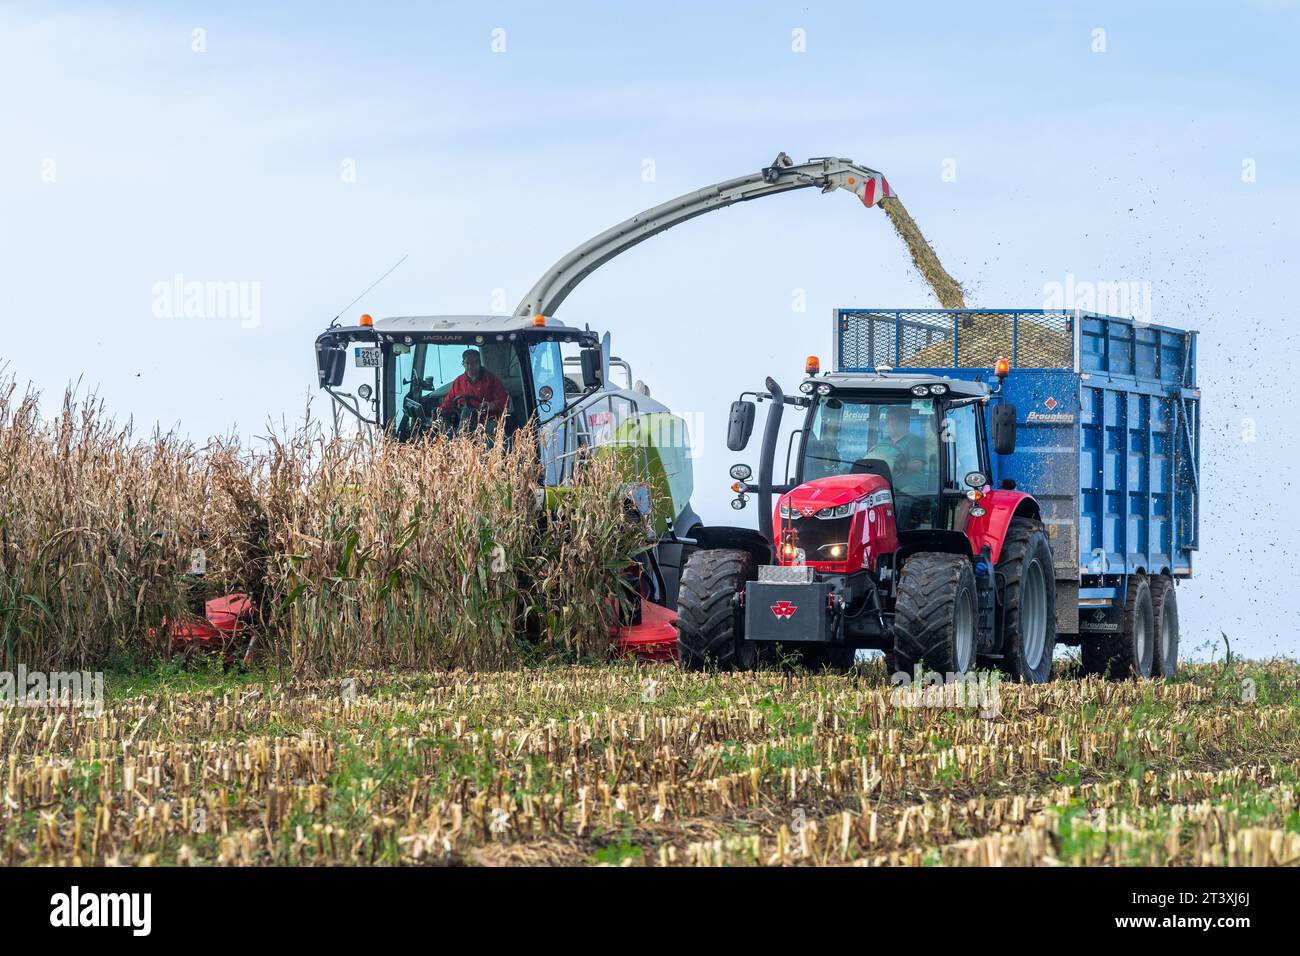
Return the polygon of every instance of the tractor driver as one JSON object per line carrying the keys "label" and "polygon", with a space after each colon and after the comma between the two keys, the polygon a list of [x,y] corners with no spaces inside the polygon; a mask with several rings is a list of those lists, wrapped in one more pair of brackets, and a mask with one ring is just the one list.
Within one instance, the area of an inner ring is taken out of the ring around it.
{"label": "tractor driver", "polygon": [[889,465],[896,486],[901,490],[918,490],[924,481],[922,474],[925,468],[926,449],[924,440],[910,431],[910,408],[906,405],[890,405],[885,412],[885,436],[866,452],[864,458],[881,460]]}
{"label": "tractor driver", "polygon": [[509,400],[505,387],[497,376],[483,367],[481,355],[476,348],[465,349],[462,357],[464,372],[455,379],[440,408],[439,415],[444,419],[456,420],[462,405],[466,405],[478,413],[479,419],[502,416],[508,409]]}

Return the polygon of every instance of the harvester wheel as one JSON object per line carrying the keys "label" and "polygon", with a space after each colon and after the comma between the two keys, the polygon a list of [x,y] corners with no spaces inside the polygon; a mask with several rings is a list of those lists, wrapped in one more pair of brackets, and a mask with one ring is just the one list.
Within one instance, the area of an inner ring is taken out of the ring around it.
{"label": "harvester wheel", "polygon": [[1174,677],[1176,672],[1179,641],[1179,621],[1175,590],[1175,582],[1171,576],[1159,575],[1151,580],[1154,631],[1155,635],[1155,654],[1153,668],[1153,676],[1169,679]]}
{"label": "harvester wheel", "polygon": [[1101,674],[1117,680],[1133,677],[1152,677],[1156,642],[1151,587],[1146,575],[1136,575],[1130,579],[1121,630],[1112,636],[1084,641],[1080,650],[1084,674]]}
{"label": "harvester wheel", "polygon": [[736,593],[743,593],[746,582],[754,578],[754,562],[750,553],[740,550],[721,549],[694,552],[689,558],[683,570],[678,597],[678,646],[680,662],[688,669],[714,668],[751,670],[757,663],[757,645],[744,640],[737,626],[737,610],[734,600]]}
{"label": "harvester wheel", "polygon": [[976,658],[977,606],[975,579],[970,560],[962,555],[938,552],[921,552],[908,557],[899,577],[893,629],[894,645],[893,668],[914,674],[917,664],[944,674],[962,674],[974,666]]}
{"label": "harvester wheel", "polygon": [[1055,586],[1052,554],[1045,530],[1039,521],[1026,518],[1014,518],[1005,537],[996,572],[1002,581],[1004,600],[1001,668],[1008,676],[1026,683],[1046,683],[1050,678],[1056,635]]}

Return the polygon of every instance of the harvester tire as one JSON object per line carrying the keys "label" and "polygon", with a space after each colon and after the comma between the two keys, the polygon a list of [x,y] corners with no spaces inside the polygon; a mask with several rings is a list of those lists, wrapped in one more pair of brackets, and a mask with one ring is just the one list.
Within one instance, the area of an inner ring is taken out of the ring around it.
{"label": "harvester tire", "polygon": [[758,645],[744,640],[737,625],[738,614],[734,599],[737,593],[743,593],[746,582],[755,578],[754,561],[750,553],[740,550],[721,549],[698,551],[689,556],[682,574],[678,598],[678,648],[680,662],[685,668],[695,670],[706,668],[749,670],[756,666]]}
{"label": "harvester tire", "polygon": [[1003,612],[1002,659],[998,662],[1002,671],[1015,680],[1033,684],[1045,683],[1050,679],[1056,636],[1055,578],[1050,544],[1043,525],[1037,520],[1022,517],[1013,519],[1006,534],[996,569],[1002,588],[1004,605]]}
{"label": "harvester tire", "polygon": [[942,674],[962,674],[976,665],[977,601],[975,580],[970,560],[963,555],[939,552],[919,552],[906,559],[899,577],[893,628],[893,669],[915,675],[917,664]]}
{"label": "harvester tire", "polygon": [[1175,590],[1175,582],[1171,576],[1159,575],[1151,580],[1155,649],[1153,676],[1171,679],[1176,675],[1179,640],[1179,621]]}
{"label": "harvester tire", "polygon": [[1083,673],[1103,675],[1115,680],[1152,676],[1154,663],[1156,639],[1151,587],[1146,575],[1136,575],[1129,581],[1121,630],[1114,635],[1084,641],[1081,647]]}

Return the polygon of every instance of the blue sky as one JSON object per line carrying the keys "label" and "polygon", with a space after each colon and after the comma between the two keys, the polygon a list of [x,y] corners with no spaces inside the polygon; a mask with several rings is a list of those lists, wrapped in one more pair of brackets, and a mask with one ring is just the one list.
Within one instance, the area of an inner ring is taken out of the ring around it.
{"label": "blue sky", "polygon": [[[974,305],[1040,307],[1048,282],[1149,282],[1155,322],[1199,329],[1205,408],[1203,549],[1196,579],[1181,592],[1186,647],[1228,632],[1237,647],[1259,654],[1297,652],[1300,606],[1295,414],[1275,396],[1290,382],[1298,335],[1291,302],[1297,250],[1300,4],[1278,1],[1231,4],[359,4],[7,4],[0,8],[0,270],[6,295],[0,361],[53,396],[77,378],[142,426],[178,424],[195,438],[300,415],[313,391],[312,340],[332,316],[403,254],[408,261],[354,309],[380,314],[490,312],[497,294],[511,307],[551,262],[580,241],[646,206],[767,164],[775,154],[848,156],[887,174]],[[711,521],[730,522],[723,436],[726,402],[770,372],[794,381],[806,353],[829,355],[831,308],[846,305],[934,306],[882,215],[847,196],[802,192],[713,214],[644,244],[596,273],[562,306],[565,321],[605,328],[655,394],[699,422],[696,507]],[[260,322],[154,317],[153,288],[179,274],[190,280],[258,283]],[[492,52],[493,30],[504,30],[505,52]],[[792,50],[793,30],[803,30],[805,53]]]}

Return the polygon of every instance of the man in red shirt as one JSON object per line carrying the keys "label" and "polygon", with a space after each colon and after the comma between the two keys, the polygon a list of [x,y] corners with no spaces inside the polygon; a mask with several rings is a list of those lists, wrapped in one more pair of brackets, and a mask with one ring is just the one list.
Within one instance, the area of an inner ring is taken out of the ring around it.
{"label": "man in red shirt", "polygon": [[471,348],[463,353],[464,373],[455,379],[441,406],[439,414],[442,418],[454,420],[459,416],[461,404],[478,412],[479,419],[502,416],[509,408],[508,395],[500,379],[482,366],[480,352]]}

